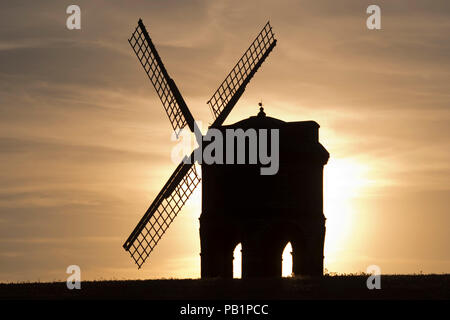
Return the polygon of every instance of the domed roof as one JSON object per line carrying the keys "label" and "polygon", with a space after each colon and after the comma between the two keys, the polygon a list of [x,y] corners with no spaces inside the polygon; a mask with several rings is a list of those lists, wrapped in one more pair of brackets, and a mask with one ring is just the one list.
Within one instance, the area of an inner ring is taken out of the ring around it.
{"label": "domed roof", "polygon": [[268,117],[264,111],[263,107],[261,105],[259,113],[255,116],[252,116],[246,119],[237,122],[233,124],[223,126],[221,127],[230,128],[279,128],[285,125],[286,122],[272,117]]}

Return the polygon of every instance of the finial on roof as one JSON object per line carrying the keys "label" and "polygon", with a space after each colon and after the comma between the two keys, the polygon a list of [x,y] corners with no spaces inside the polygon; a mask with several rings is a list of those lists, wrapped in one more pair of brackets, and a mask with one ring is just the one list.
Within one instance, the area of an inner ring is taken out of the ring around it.
{"label": "finial on roof", "polygon": [[260,110],[257,116],[260,117],[265,117],[266,115],[264,111],[264,110],[263,106],[262,101],[257,104],[260,106]]}

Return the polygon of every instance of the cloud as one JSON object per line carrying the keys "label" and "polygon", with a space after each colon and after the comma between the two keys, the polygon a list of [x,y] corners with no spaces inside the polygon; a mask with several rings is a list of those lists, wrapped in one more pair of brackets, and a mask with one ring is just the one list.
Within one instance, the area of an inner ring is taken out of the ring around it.
{"label": "cloud", "polygon": [[[186,215],[173,225],[154,255],[151,266],[142,273],[134,272],[118,238],[124,239],[175,168],[171,160],[170,126],[159,100],[127,41],[139,18],[143,19],[170,74],[176,82],[196,119],[210,124],[212,118],[206,102],[266,22],[270,20],[278,41],[276,48],[252,80],[227,122],[233,122],[257,113],[257,103],[262,97],[267,115],[290,121],[313,119],[321,124],[321,141],[334,158],[362,164],[367,168],[367,180],[376,184],[356,197],[354,205],[368,221],[377,221],[381,211],[385,222],[375,228],[380,233],[387,228],[386,243],[395,242],[397,235],[390,229],[391,215],[405,224],[405,231],[397,249],[405,251],[420,229],[419,221],[430,230],[437,230],[448,221],[441,217],[449,187],[450,168],[448,159],[450,71],[445,67],[450,63],[448,1],[377,1],[382,10],[382,31],[370,31],[365,28],[367,1],[212,1],[200,0],[178,1],[77,1],[82,11],[82,30],[69,32],[65,26],[67,1],[19,1],[1,3],[0,40],[0,128],[0,230],[11,246],[0,248],[0,254],[7,262],[1,266],[0,279],[40,279],[64,278],[65,266],[73,258],[86,264],[86,274],[93,279],[107,274],[138,278],[183,275],[184,265],[198,259],[197,214]],[[351,239],[362,239],[372,228],[362,220],[357,221]],[[448,237],[426,234],[435,251],[441,253],[438,241],[448,243]],[[398,253],[387,250],[386,259],[391,259],[394,270],[402,270],[401,262],[394,260]],[[355,240],[347,244],[351,249],[361,243],[363,251],[373,247],[369,242]],[[375,241],[378,250],[385,250],[386,244]],[[347,266],[362,266],[362,262],[348,262]],[[429,270],[439,270],[439,264],[433,263]]]}

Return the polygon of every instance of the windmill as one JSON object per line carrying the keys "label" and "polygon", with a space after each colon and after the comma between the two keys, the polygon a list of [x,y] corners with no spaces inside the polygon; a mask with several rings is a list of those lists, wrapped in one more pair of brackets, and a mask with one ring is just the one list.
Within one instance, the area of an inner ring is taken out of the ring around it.
{"label": "windmill", "polygon": [[[201,180],[197,173],[194,161],[186,161],[194,159],[194,152],[189,156],[185,156],[156,197],[128,238],[122,246],[131,256],[139,268],[141,267],[160,240],[195,189]],[[155,89],[162,103],[173,129],[177,136],[186,125],[195,134],[197,140],[202,139],[193,117],[174,81],[169,75],[141,19],[140,19],[136,28],[128,40],[142,66]],[[261,31],[212,96],[207,103],[212,111],[214,121],[210,128],[216,128],[221,126],[243,93],[247,85],[270,53],[276,45],[277,41],[274,37],[271,25],[268,21]]]}

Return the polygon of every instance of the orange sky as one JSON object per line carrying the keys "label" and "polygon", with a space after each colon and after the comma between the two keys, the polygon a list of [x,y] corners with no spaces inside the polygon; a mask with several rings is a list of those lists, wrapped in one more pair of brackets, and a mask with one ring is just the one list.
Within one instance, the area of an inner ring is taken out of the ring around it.
{"label": "orange sky", "polygon": [[[198,218],[201,211],[199,188],[140,271],[121,246],[176,166],[171,160],[171,128],[159,100],[127,42],[139,18],[143,19],[165,63],[196,119],[208,124],[213,120],[206,102],[269,18],[279,43],[249,85],[226,122],[232,123],[257,113],[257,104],[262,98],[267,115],[287,121],[315,120],[321,125],[320,140],[332,156],[325,170],[324,211],[327,221],[325,268],[331,272],[362,272],[371,264],[379,265],[383,273],[450,272],[449,160],[450,82],[450,4],[446,1],[244,1],[118,1],[76,1],[82,12],[82,31],[66,30],[66,8],[73,1],[17,1],[0,3],[0,154],[0,281],[65,280],[67,265],[80,265],[83,279],[200,277]],[[379,4],[382,14],[382,31],[370,31],[365,27],[366,9],[369,4]]]}

